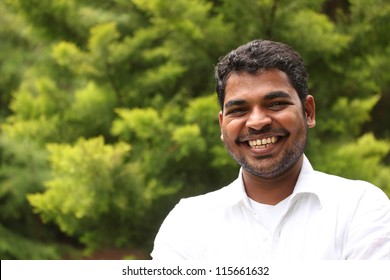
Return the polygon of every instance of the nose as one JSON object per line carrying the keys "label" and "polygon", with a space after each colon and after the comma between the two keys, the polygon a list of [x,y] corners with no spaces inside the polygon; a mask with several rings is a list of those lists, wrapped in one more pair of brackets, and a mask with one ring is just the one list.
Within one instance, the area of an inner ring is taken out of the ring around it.
{"label": "nose", "polygon": [[258,130],[262,129],[263,127],[271,124],[272,122],[272,120],[270,116],[265,113],[267,112],[265,112],[259,108],[254,108],[250,113],[246,122],[246,126],[253,129]]}

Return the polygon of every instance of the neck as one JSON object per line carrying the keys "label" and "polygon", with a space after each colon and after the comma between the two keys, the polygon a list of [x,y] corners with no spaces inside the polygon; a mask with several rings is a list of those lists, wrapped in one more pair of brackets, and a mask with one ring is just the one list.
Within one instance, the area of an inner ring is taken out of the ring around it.
{"label": "neck", "polygon": [[243,179],[247,195],[253,200],[263,204],[275,205],[291,195],[295,187],[303,162],[303,155],[295,165],[283,174],[275,178],[262,178],[255,175],[243,169]]}

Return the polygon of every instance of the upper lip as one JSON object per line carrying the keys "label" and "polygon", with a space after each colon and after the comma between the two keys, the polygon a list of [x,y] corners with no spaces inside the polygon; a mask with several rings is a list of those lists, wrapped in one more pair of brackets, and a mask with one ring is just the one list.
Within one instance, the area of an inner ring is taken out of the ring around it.
{"label": "upper lip", "polygon": [[257,134],[259,135],[253,135],[246,137],[240,138],[240,141],[244,142],[247,141],[262,139],[265,139],[273,137],[281,137],[281,135],[272,134],[271,136],[271,134],[267,135]]}
{"label": "upper lip", "polygon": [[241,143],[245,143],[249,144],[249,141],[268,139],[269,138],[276,137],[278,142],[282,137],[285,137],[289,135],[289,133],[286,129],[282,128],[276,128],[266,127],[260,130],[252,130],[254,129],[248,130],[246,134],[243,134],[237,138],[237,144]]}
{"label": "upper lip", "polygon": [[254,134],[247,136],[238,138],[239,142],[246,142],[256,140],[261,140],[271,138],[273,137],[280,138],[286,135],[282,134]]}

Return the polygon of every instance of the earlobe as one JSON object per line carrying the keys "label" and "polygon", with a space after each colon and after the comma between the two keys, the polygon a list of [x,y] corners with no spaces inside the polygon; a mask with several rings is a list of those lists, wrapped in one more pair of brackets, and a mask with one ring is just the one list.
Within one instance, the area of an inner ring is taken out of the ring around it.
{"label": "earlobe", "polygon": [[219,113],[219,117],[218,115],[219,119],[219,124],[221,128],[222,126],[223,117],[223,113],[221,110]]}
{"label": "earlobe", "polygon": [[309,128],[311,128],[315,127],[316,124],[315,119],[315,106],[314,97],[310,95],[309,94],[306,98],[305,103],[305,107],[306,121]]}
{"label": "earlobe", "polygon": [[220,138],[223,143],[224,140],[222,132],[222,127],[223,117],[223,113],[221,110],[219,113],[219,124],[221,129],[221,133]]}
{"label": "earlobe", "polygon": [[316,123],[315,120],[310,117],[308,117],[307,120],[307,124],[309,128],[311,128],[315,127]]}

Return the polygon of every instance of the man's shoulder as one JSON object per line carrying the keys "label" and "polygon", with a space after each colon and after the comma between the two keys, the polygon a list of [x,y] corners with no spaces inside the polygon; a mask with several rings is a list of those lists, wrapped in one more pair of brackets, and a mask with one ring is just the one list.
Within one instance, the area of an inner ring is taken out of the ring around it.
{"label": "man's shoulder", "polygon": [[205,212],[226,207],[229,207],[239,202],[240,198],[240,186],[238,185],[236,180],[230,184],[221,188],[220,189],[203,194],[186,198],[181,199],[177,206],[182,210],[186,209],[191,210],[196,209],[197,212]]}
{"label": "man's shoulder", "polygon": [[374,185],[366,181],[358,179],[354,179],[348,178],[333,174],[331,174],[320,171],[315,170],[314,173],[316,177],[317,180],[322,182],[322,185],[326,185],[330,187],[332,186],[334,187],[347,188],[345,189],[352,188],[357,188],[361,189],[372,188],[378,188]]}
{"label": "man's shoulder", "polygon": [[367,195],[381,198],[388,199],[385,193],[380,188],[369,182],[362,180],[345,178],[340,176],[326,173],[319,171],[314,171],[315,177],[319,185],[319,191],[324,194],[325,193],[331,195],[333,200],[336,196],[342,198],[349,197],[350,199],[353,197],[359,198]]}

